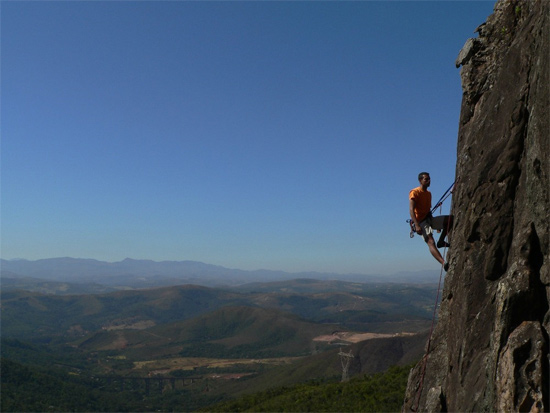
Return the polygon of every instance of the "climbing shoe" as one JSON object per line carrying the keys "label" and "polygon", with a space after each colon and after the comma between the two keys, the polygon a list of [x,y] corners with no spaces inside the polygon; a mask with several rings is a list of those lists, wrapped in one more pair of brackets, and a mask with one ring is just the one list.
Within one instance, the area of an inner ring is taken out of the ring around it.
{"label": "climbing shoe", "polygon": [[447,272],[449,268],[449,263],[447,262],[445,263],[444,264],[444,268],[445,272]]}
{"label": "climbing shoe", "polygon": [[438,241],[437,246],[437,248],[444,248],[442,247],[449,248],[450,246],[450,244],[445,241]]}

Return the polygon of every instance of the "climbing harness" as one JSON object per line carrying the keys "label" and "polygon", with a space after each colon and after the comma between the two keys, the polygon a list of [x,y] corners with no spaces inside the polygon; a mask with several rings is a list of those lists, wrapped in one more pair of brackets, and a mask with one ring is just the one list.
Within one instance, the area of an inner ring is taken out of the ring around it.
{"label": "climbing harness", "polygon": [[[452,184],[445,192],[442,196],[437,202],[435,206],[431,209],[430,214],[430,215],[434,213],[437,209],[437,208],[441,207],[444,201],[450,196],[451,196],[454,190],[455,185],[458,181],[458,179],[456,179]],[[406,222],[409,223],[410,227],[410,238],[413,238],[416,231],[414,221],[411,219],[407,219]]]}

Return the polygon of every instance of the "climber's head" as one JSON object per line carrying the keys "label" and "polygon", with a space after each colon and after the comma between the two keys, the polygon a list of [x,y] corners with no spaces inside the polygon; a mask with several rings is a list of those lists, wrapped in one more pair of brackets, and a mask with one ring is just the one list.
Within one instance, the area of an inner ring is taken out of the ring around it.
{"label": "climber's head", "polygon": [[430,186],[430,182],[431,182],[429,173],[425,172],[421,172],[418,176],[418,178],[420,185],[424,188],[426,188]]}

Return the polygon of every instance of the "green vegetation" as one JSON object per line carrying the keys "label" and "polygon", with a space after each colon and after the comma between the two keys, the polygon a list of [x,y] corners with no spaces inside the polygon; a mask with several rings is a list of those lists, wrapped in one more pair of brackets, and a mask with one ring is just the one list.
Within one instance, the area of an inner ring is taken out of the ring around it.
{"label": "green vegetation", "polygon": [[91,411],[104,412],[117,411],[121,412],[136,411],[190,411],[235,412],[249,411],[306,412],[391,412],[400,410],[410,367],[392,367],[387,372],[353,379],[346,383],[316,381],[273,389],[240,397],[236,400],[229,400],[230,396],[215,392],[209,393],[204,391],[208,386],[208,382],[202,382],[199,386],[165,391],[161,393],[152,391],[150,395],[141,390],[118,391],[117,386],[106,386],[104,381],[61,369],[25,366],[2,358],[1,363],[1,403],[3,412],[40,411]]}
{"label": "green vegetation", "polygon": [[217,412],[360,412],[397,412],[401,409],[409,372],[412,366],[392,367],[385,373],[381,373],[354,379],[345,383],[324,383],[319,381],[296,385],[291,387],[282,387],[250,395],[243,396],[236,400],[222,403],[214,406],[210,406],[202,411]]}
{"label": "green vegetation", "polygon": [[[386,373],[367,377],[363,374],[387,369],[392,364],[407,364],[419,357],[426,340],[418,335],[372,340],[352,344],[353,338],[341,339],[338,333],[347,331],[392,333],[421,331],[430,318],[433,304],[433,287],[381,284],[376,285],[338,284],[344,291],[311,293],[281,292],[238,292],[189,286],[99,294],[58,296],[16,290],[2,292],[2,383],[1,402],[3,411],[193,411],[201,409],[220,411],[386,411],[399,410],[409,368],[393,368]],[[350,370],[353,380],[340,384],[341,365],[338,355],[340,345],[348,346],[356,356]],[[317,281],[315,288],[321,289],[323,284]]]}
{"label": "green vegetation", "polygon": [[310,354],[312,341],[316,336],[329,334],[334,330],[334,326],[305,321],[292,314],[277,310],[240,306],[229,306],[189,320],[156,326],[143,330],[133,330],[129,329],[98,332],[77,343],[82,351],[119,351],[132,360],[149,360],[164,357],[250,358],[267,358],[289,356],[301,356]]}
{"label": "green vegetation", "polygon": [[51,411],[62,412],[66,411],[79,412],[137,412],[160,411],[194,411],[201,407],[217,402],[222,398],[218,395],[208,395],[195,388],[174,390],[161,393],[157,390],[152,390],[150,395],[146,394],[143,388],[137,390],[119,391],[119,387],[115,385],[107,386],[105,381],[78,373],[57,368],[42,368],[35,366],[26,366],[1,358],[1,384],[2,390],[0,397],[2,412],[46,412]]}
{"label": "green vegetation", "polygon": [[[434,287],[429,285],[366,284],[359,287],[352,283],[357,292],[327,292],[315,294],[234,292],[195,286],[179,286],[146,290],[122,291],[104,294],[56,296],[18,290],[2,291],[2,336],[54,344],[67,342],[67,338],[78,339],[105,328],[129,328],[140,323],[147,323],[151,326],[190,320],[228,306],[258,307],[261,302],[262,307],[289,313],[314,323],[340,323],[340,329],[349,328],[372,332],[385,332],[383,324],[405,319],[415,320],[414,331],[428,328],[433,306]],[[219,331],[212,325],[208,333],[218,334],[234,327],[230,324],[218,323]]]}
{"label": "green vegetation", "polygon": [[1,397],[2,412],[25,412],[68,411],[131,411],[132,403],[127,403],[131,400],[124,400],[115,393],[108,393],[99,390],[97,383],[61,369],[29,367],[1,358],[1,384],[2,388]]}
{"label": "green vegetation", "polygon": [[88,332],[96,331],[106,326],[115,325],[122,326],[139,321],[152,321],[154,325],[189,319],[239,301],[242,297],[224,291],[202,287],[178,286],[151,290],[127,291],[106,294],[61,296],[47,295],[25,291],[1,291],[2,311],[2,336],[46,342],[57,342],[70,336],[81,337]]}

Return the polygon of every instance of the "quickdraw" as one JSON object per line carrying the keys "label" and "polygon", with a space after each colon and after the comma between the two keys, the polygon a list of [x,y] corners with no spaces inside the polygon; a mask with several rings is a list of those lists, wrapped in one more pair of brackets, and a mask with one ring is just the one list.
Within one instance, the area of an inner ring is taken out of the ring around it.
{"label": "quickdraw", "polygon": [[410,224],[410,238],[413,238],[416,231],[416,228],[413,220],[409,219],[406,222]]}

